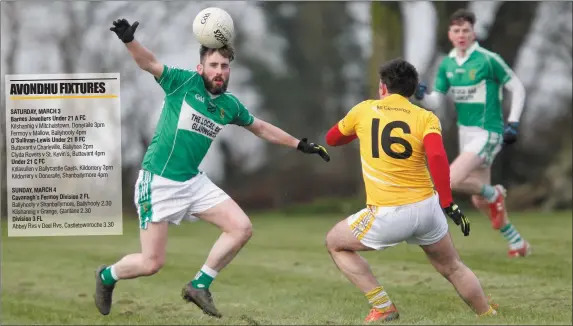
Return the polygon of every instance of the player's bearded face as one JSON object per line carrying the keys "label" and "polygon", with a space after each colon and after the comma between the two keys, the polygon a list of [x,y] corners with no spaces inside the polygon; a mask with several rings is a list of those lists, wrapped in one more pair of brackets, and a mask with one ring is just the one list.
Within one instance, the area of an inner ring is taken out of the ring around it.
{"label": "player's bearded face", "polygon": [[212,77],[210,78],[205,75],[207,74],[203,74],[202,77],[204,81],[206,87],[208,91],[212,94],[216,95],[224,93],[227,89],[229,80],[228,75],[227,75],[226,79],[225,76],[221,74],[216,74]]}
{"label": "player's bearded face", "polygon": [[230,77],[230,73],[229,60],[216,53],[215,52],[212,56],[206,59],[202,66],[202,68],[199,72],[203,78],[206,89],[212,94],[216,95],[224,93],[227,89]]}
{"label": "player's bearded face", "polygon": [[475,35],[472,27],[470,23],[465,21],[458,24],[451,25],[449,29],[448,36],[454,47],[460,50],[465,50],[470,47],[473,43],[475,39]]}

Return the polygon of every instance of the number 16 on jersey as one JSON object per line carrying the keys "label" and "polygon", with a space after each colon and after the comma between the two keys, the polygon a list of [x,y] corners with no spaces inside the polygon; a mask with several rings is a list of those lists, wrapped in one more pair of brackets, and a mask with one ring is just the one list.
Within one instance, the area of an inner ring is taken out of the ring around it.
{"label": "number 16 on jersey", "polygon": [[[407,159],[412,156],[413,150],[412,146],[406,139],[395,136],[391,136],[392,131],[395,129],[399,129],[406,134],[410,134],[411,132],[410,126],[404,121],[393,121],[386,124],[382,130],[380,137],[379,138],[380,130],[380,118],[373,118],[371,126],[372,148],[372,158],[380,158],[379,148],[381,143],[381,147],[385,154],[394,159]],[[393,144],[399,144],[404,147],[403,151],[395,151],[392,147]]]}

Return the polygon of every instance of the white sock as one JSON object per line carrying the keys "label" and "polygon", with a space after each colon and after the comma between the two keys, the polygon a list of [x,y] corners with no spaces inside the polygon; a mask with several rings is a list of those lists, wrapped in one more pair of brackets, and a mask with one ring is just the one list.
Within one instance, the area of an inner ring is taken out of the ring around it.
{"label": "white sock", "polygon": [[202,265],[204,266],[201,268],[201,272],[202,272],[207,275],[213,278],[215,278],[218,274],[218,272],[212,269],[206,265]]}
{"label": "white sock", "polygon": [[113,279],[117,281],[118,279],[118,277],[116,273],[115,264],[110,267],[110,273]]}

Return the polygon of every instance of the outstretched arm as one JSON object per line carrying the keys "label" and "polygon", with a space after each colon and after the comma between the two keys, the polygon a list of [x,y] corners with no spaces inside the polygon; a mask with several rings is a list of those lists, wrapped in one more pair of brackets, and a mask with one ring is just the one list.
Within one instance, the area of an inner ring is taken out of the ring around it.
{"label": "outstretched arm", "polygon": [[282,145],[293,148],[297,148],[300,140],[294,137],[285,131],[269,123],[257,118],[255,118],[253,123],[245,128],[250,131],[257,136],[270,142],[275,144]]}
{"label": "outstretched arm", "polygon": [[257,136],[272,143],[282,145],[299,150],[300,151],[307,154],[319,154],[325,161],[329,162],[330,157],[326,150],[323,146],[313,143],[309,143],[306,138],[300,140],[294,137],[285,131],[271,124],[255,117],[253,123],[244,127]]}
{"label": "outstretched arm", "polygon": [[153,54],[137,41],[134,38],[134,34],[139,24],[138,20],[131,24],[125,19],[119,19],[113,22],[114,26],[110,28],[126,46],[132,57],[140,68],[152,74],[155,78],[159,79],[163,72],[164,66],[157,60]]}

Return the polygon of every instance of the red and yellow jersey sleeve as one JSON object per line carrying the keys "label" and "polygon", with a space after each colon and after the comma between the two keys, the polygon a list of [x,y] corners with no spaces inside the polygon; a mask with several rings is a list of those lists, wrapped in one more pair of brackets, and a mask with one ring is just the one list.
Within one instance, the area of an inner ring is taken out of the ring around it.
{"label": "red and yellow jersey sleeve", "polygon": [[361,116],[361,112],[363,108],[365,102],[362,102],[353,107],[347,114],[344,118],[339,121],[338,126],[341,133],[345,136],[350,136],[356,134],[356,128],[360,121]]}
{"label": "red and yellow jersey sleeve", "polygon": [[422,139],[427,135],[431,133],[436,133],[440,135],[441,135],[442,131],[441,124],[437,116],[433,113],[429,111],[425,111],[424,113],[425,117],[420,120],[423,122],[422,131],[423,129]]}

